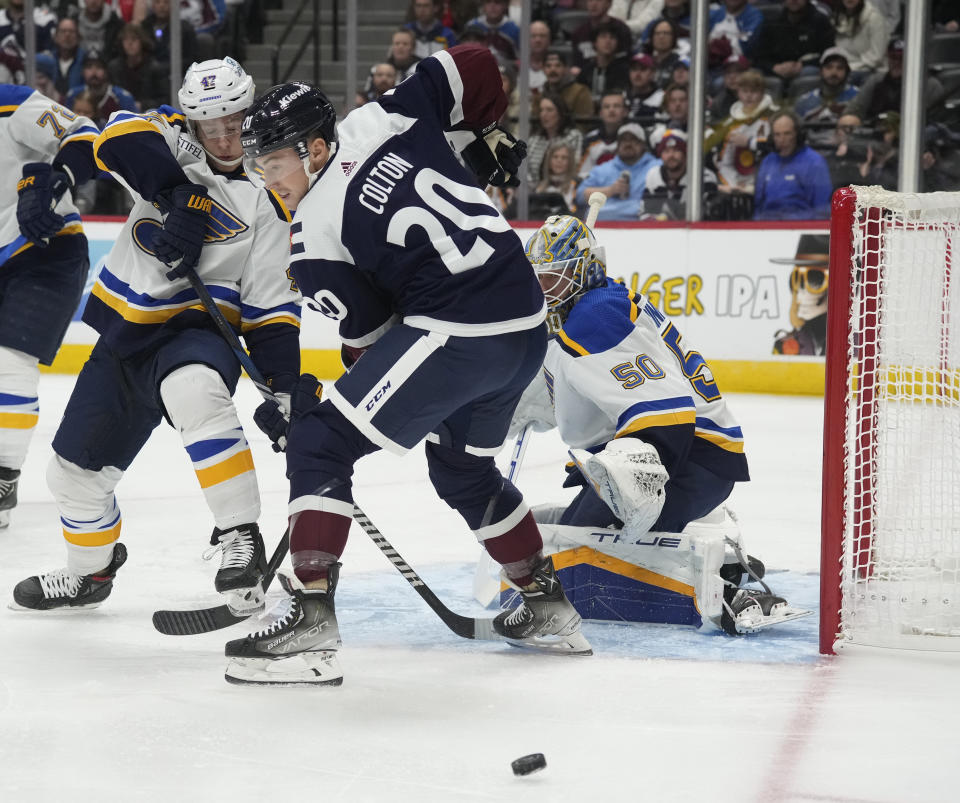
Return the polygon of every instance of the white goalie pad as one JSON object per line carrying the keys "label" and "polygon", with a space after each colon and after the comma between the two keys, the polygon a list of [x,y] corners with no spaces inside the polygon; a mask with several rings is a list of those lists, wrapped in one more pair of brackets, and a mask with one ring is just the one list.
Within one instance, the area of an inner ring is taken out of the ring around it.
{"label": "white goalie pad", "polygon": [[572,449],[569,453],[602,500],[608,505],[616,517],[624,523],[624,530],[639,533],[648,531],[657,520],[665,502],[664,486],[670,477],[660,460],[657,450],[651,445],[635,438],[624,438],[611,441],[604,450],[594,455],[582,450]]}

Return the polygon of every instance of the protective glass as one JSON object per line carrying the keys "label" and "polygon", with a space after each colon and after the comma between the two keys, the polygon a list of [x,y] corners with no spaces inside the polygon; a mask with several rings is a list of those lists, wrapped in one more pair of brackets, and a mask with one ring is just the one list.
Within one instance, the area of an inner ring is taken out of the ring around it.
{"label": "protective glass", "polygon": [[284,148],[254,157],[250,156],[244,156],[244,166],[247,177],[256,186],[275,190],[284,185],[296,184],[298,187],[301,182],[306,186],[307,180],[302,159],[293,148]]}

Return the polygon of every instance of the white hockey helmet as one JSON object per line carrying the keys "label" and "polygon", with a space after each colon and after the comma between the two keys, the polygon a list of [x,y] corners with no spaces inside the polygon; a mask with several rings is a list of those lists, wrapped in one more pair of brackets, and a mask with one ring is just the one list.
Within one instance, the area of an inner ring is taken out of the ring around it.
{"label": "white hockey helmet", "polygon": [[189,121],[213,119],[244,111],[253,103],[255,92],[254,82],[237,61],[230,57],[223,59],[213,59],[193,64],[187,69],[178,97],[180,107]]}
{"label": "white hockey helmet", "polygon": [[602,285],[606,279],[603,247],[598,245],[592,231],[579,219],[570,215],[555,215],[546,219],[543,225],[531,236],[526,245],[526,255],[536,272],[549,307],[553,311],[564,313],[571,307],[579,295],[591,288]]}

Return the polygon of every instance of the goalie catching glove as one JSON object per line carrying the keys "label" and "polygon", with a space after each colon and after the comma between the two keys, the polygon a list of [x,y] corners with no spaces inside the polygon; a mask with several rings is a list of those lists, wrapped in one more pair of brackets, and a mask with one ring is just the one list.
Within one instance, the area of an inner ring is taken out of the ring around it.
{"label": "goalie catching glove", "polygon": [[670,476],[661,462],[657,450],[651,445],[636,438],[627,437],[609,442],[604,450],[595,455],[583,450],[576,449],[570,450],[570,454],[583,474],[590,482],[596,492],[629,531],[643,534],[650,530],[659,517],[665,501],[664,487]]}
{"label": "goalie catching glove", "polygon": [[321,402],[323,386],[312,374],[303,374],[299,378],[291,394],[278,393],[275,400],[266,400],[257,407],[253,417],[256,425],[270,438],[274,452],[285,451],[290,424]]}
{"label": "goalie catching glove", "polygon": [[527,145],[523,140],[519,140],[495,123],[476,134],[477,139],[462,150],[461,154],[467,166],[472,170],[483,185],[515,187],[519,186],[520,180],[518,175],[521,164],[527,153]]}
{"label": "goalie catching glove", "polygon": [[72,182],[67,173],[44,162],[24,164],[21,180],[17,184],[18,199],[17,206],[17,218],[20,230],[24,237],[40,247],[47,247],[50,238],[57,234],[63,227],[65,222],[64,217],[54,211],[56,205],[64,194],[72,187]]}
{"label": "goalie catching glove", "polygon": [[207,231],[212,202],[203,185],[184,184],[175,188],[169,194],[157,198],[156,204],[166,215],[162,228],[152,237],[152,247],[157,258],[172,269],[166,274],[168,279],[184,278],[198,263]]}

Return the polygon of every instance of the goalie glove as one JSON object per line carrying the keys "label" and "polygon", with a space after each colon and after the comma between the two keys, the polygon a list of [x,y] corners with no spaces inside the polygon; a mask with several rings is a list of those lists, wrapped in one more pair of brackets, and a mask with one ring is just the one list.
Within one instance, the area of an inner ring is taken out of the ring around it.
{"label": "goalie glove", "polygon": [[186,184],[177,187],[166,197],[158,198],[156,202],[161,211],[167,213],[162,228],[153,236],[152,245],[156,257],[172,269],[165,275],[172,280],[185,277],[198,263],[207,231],[212,202],[204,185]]}
{"label": "goalie glove", "polygon": [[65,221],[62,215],[56,213],[54,209],[61,198],[72,186],[71,178],[65,173],[44,162],[36,162],[24,164],[21,178],[17,185],[18,198],[17,205],[17,218],[21,233],[29,240],[40,247],[47,247],[50,239],[62,229]]}
{"label": "goalie glove", "polygon": [[516,437],[525,427],[529,424],[534,432],[545,432],[557,426],[553,406],[550,400],[545,379],[539,371],[523,393],[513,414],[508,433],[508,437]]}
{"label": "goalie glove", "polygon": [[521,183],[518,174],[522,162],[527,154],[527,145],[523,140],[519,140],[495,123],[491,126],[477,133],[477,139],[462,150],[461,155],[468,167],[472,170],[483,185],[515,187]]}

